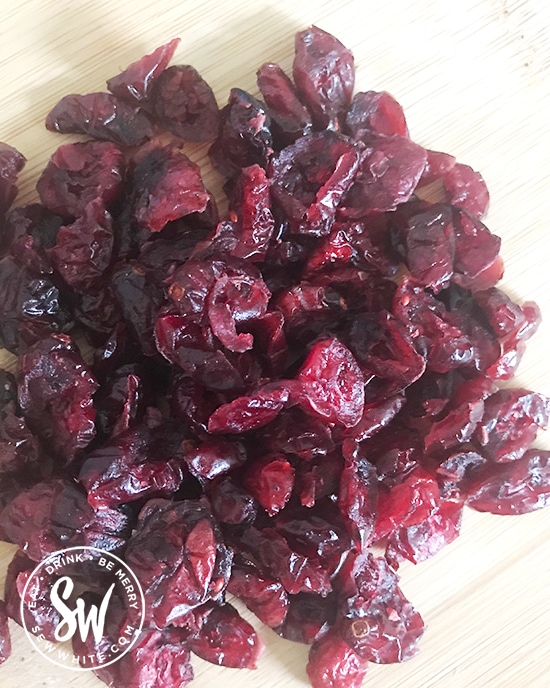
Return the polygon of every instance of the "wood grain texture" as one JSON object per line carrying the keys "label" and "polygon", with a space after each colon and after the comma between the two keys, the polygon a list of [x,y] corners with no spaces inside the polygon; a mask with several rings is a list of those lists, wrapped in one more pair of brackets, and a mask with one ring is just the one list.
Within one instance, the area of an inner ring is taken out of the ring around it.
{"label": "wood grain texture", "polygon": [[[256,92],[255,69],[267,59],[291,67],[294,32],[314,22],[339,37],[356,54],[358,90],[389,90],[404,106],[413,140],[428,147],[449,152],[484,173],[492,195],[487,225],[502,238],[507,273],[502,287],[516,300],[536,299],[546,320],[529,347],[515,383],[550,394],[550,367],[547,362],[550,337],[549,259],[550,177],[550,10],[546,0],[389,0],[385,2],[286,0],[227,1],[151,0],[76,2],[69,0],[3,0],[0,27],[0,139],[17,147],[29,158],[21,183],[21,201],[33,200],[36,178],[61,138],[43,130],[44,115],[63,94],[103,89],[105,80],[143,54],[177,35],[183,38],[175,62],[193,64],[211,84],[221,105],[232,85]],[[545,511],[516,518],[467,513],[461,538],[432,560],[419,566],[402,566],[402,588],[426,618],[428,627],[418,657],[403,665],[371,667],[365,685],[387,688],[548,688],[550,637],[550,513]],[[220,669],[195,659],[195,688],[206,688],[222,683],[229,688],[305,688],[307,648],[285,642],[266,629],[259,630],[268,647],[257,672]],[[103,685],[92,674],[77,674],[55,667],[33,651],[21,630],[13,624],[14,655],[0,670],[0,688],[74,687],[91,688]],[[0,543],[0,576],[4,571],[15,547]],[[220,177],[210,170],[204,179],[211,190],[219,190]],[[198,162],[205,161],[205,146],[187,147]],[[15,358],[0,352],[0,364],[13,368]],[[539,437],[539,446],[550,446],[547,435]]]}

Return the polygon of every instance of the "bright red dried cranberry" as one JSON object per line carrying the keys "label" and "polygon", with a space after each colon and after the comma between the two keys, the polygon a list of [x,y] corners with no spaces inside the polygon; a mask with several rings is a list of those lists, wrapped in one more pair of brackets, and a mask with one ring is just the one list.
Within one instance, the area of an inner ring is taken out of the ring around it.
{"label": "bright red dried cranberry", "polygon": [[274,386],[272,390],[267,387],[249,396],[239,397],[233,401],[218,408],[210,417],[208,424],[208,430],[212,433],[222,433],[237,434],[263,427],[275,419],[289,399],[289,390],[284,386]]}
{"label": "bright red dried cranberry", "polygon": [[534,440],[539,428],[544,429],[548,426],[550,411],[550,399],[541,394],[536,393],[523,389],[501,389],[490,396],[485,402],[484,415],[475,432],[475,438],[482,447],[482,453],[487,457],[497,462],[515,461],[521,458]]}
{"label": "bright red dried cranberry", "polygon": [[290,498],[294,483],[294,468],[284,456],[272,456],[268,455],[252,463],[248,466],[244,476],[243,485],[267,512],[271,516],[277,514],[286,504]]}
{"label": "bright red dried cranberry", "polygon": [[215,97],[210,87],[195,69],[189,65],[176,65],[168,68],[160,74],[156,80],[151,98],[155,119],[169,131],[176,136],[186,141],[197,142],[205,142],[214,139],[218,132],[219,112]]}
{"label": "bright red dried cranberry", "polygon": [[360,657],[333,629],[315,642],[310,649],[308,663],[306,669],[312,688],[361,688],[368,666],[368,662]]}
{"label": "bright red dried cranberry", "polygon": [[356,93],[346,116],[346,127],[355,138],[363,139],[369,135],[377,135],[390,136],[395,135],[408,136],[408,130],[402,107],[388,92],[369,91]]}
{"label": "bright red dried cranberry", "polygon": [[123,72],[107,80],[107,88],[118,98],[134,103],[141,103],[149,97],[151,88],[157,78],[166,68],[173,56],[180,42],[180,38],[175,38],[159,47],[150,54],[144,56],[139,60],[130,64]]}
{"label": "bright red dried cranberry", "polygon": [[153,132],[150,120],[144,112],[118,99],[113,95],[99,92],[82,95],[69,95],[62,98],[47,115],[46,122],[46,129],[63,134],[84,134],[89,135],[97,139],[109,141],[121,146],[136,146],[142,144],[152,137]]}
{"label": "bright red dried cranberry", "polygon": [[246,605],[263,623],[272,628],[276,628],[282,624],[286,616],[289,603],[289,596],[281,583],[274,579],[262,577],[252,565],[242,566],[234,564],[232,568],[231,577],[227,588],[228,592],[240,598]]}
{"label": "bright red dried cranberry", "polygon": [[214,606],[208,614],[197,636],[190,639],[189,644],[190,649],[201,658],[214,664],[235,668],[244,668],[253,669],[257,668],[257,663],[264,649],[263,643],[251,625],[241,617],[236,609],[231,605],[226,603],[220,606]]}
{"label": "bright red dried cranberry", "polygon": [[338,129],[345,118],[345,110],[350,106],[355,78],[354,59],[352,53],[332,35],[315,26],[295,34],[295,56],[293,66],[293,75],[295,83],[310,109],[315,125],[322,130],[327,127]]}
{"label": "bright red dried cranberry", "polygon": [[161,231],[167,223],[195,212],[203,212],[206,208],[210,197],[203,184],[199,167],[194,163],[174,145],[162,146],[143,147],[135,156],[131,177],[134,201],[133,210],[139,225],[155,232]]}
{"label": "bright red dried cranberry", "polygon": [[81,215],[89,203],[97,199],[102,200],[104,205],[108,210],[121,194],[124,173],[122,152],[114,143],[99,141],[88,141],[79,143],[66,144],[59,147],[52,156],[37,183],[37,190],[44,205],[52,211],[64,216],[77,217]]}
{"label": "bright red dried cranberry", "polygon": [[293,142],[297,138],[310,132],[311,126],[311,117],[308,111],[299,98],[295,88],[290,79],[277,63],[264,63],[257,72],[257,82],[272,119],[272,129],[274,135],[282,147]]}
{"label": "bright red dried cranberry", "polygon": [[364,406],[364,378],[355,359],[347,347],[336,339],[329,339],[315,344],[297,375],[297,380],[301,383],[300,402],[303,408],[333,423],[337,423],[347,427],[353,427],[360,421]]}
{"label": "bright red dried cranberry", "polygon": [[93,406],[93,394],[98,390],[98,384],[84,362],[77,348],[66,335],[53,335],[29,347],[20,360],[19,402],[26,419],[32,430],[51,443],[52,447],[67,463],[74,459],[78,452],[89,444],[95,435],[95,410]]}

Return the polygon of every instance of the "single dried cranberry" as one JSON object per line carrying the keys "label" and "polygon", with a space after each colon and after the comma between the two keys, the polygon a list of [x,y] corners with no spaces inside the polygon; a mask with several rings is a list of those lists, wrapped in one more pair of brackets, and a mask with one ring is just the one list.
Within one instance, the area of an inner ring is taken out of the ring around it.
{"label": "single dried cranberry", "polygon": [[111,215],[103,208],[102,200],[97,200],[90,203],[84,210],[84,214],[71,224],[60,228],[57,235],[56,244],[49,252],[53,265],[68,285],[78,292],[87,291],[101,285],[106,271],[111,260],[113,244],[113,236]]}
{"label": "single dried cranberry", "polygon": [[427,149],[427,162],[418,184],[418,188],[420,188],[442,179],[446,173],[452,169],[456,163],[455,157],[446,153]]}
{"label": "single dried cranberry", "polygon": [[337,423],[347,427],[353,427],[360,421],[364,406],[364,379],[357,363],[349,349],[335,338],[317,343],[311,350],[296,378],[301,383],[300,402],[304,409],[333,423]]}
{"label": "single dried cranberry", "polygon": [[338,506],[344,518],[348,531],[357,543],[364,547],[368,546],[372,542],[377,514],[378,480],[375,467],[363,458],[347,458],[341,475],[338,499]]}
{"label": "single dried cranberry", "polygon": [[511,463],[497,466],[487,466],[485,470],[480,471],[477,479],[473,478],[466,502],[468,506],[479,511],[489,512],[497,514],[522,514],[537,510],[550,504],[550,452],[538,449],[530,449],[519,459]]}
{"label": "single dried cranberry", "polygon": [[30,346],[20,359],[19,403],[30,428],[44,439],[51,443],[53,448],[67,463],[73,460],[78,452],[89,444],[95,435],[95,410],[93,404],[93,394],[98,390],[98,384],[84,362],[78,349],[66,335],[53,335]]}
{"label": "single dried cranberry", "polygon": [[290,597],[288,611],[282,624],[275,630],[281,637],[292,641],[311,645],[317,640],[325,635],[335,621],[337,603],[335,594],[330,595],[326,598],[319,598],[319,596],[305,593],[300,593]]}
{"label": "single dried cranberry", "polygon": [[112,94],[98,92],[84,95],[68,95],[63,97],[48,114],[46,120],[46,129],[63,134],[86,134],[100,140],[110,141],[120,146],[136,146],[142,144],[153,136],[153,132],[150,120],[144,112],[118,99]]}
{"label": "single dried cranberry", "polygon": [[131,64],[122,72],[111,78],[107,81],[107,88],[120,99],[139,104],[147,100],[154,82],[165,69],[172,58],[180,42],[180,38],[174,38],[169,42],[160,46],[150,54],[145,55],[139,60]]}
{"label": "single dried cranberry", "polygon": [[453,221],[455,238],[454,281],[461,286],[474,290],[488,288],[498,281],[502,276],[499,266],[501,260],[499,254],[501,243],[500,237],[493,235],[481,221],[461,209],[455,208],[453,212]]}
{"label": "single dried cranberry", "polygon": [[220,606],[214,606],[208,614],[197,636],[190,639],[189,644],[190,649],[201,658],[214,664],[235,668],[244,668],[253,669],[257,668],[257,663],[264,649],[263,643],[251,625],[241,617],[238,611],[231,605],[226,603]]}
{"label": "single dried cranberry", "polygon": [[355,138],[362,139],[369,135],[377,135],[390,136],[395,135],[408,136],[408,131],[403,109],[395,99],[387,92],[368,91],[356,93],[346,116],[346,127]]}
{"label": "single dried cranberry", "polygon": [[99,198],[108,210],[121,194],[124,173],[122,151],[112,142],[92,141],[78,143],[61,145],[52,156],[37,183],[37,190],[44,205],[52,211],[64,216],[77,217],[84,213],[86,205]]}
{"label": "single dried cranberry", "polygon": [[334,221],[337,209],[346,193],[352,186],[358,170],[360,160],[359,153],[351,141],[331,131],[325,131],[300,138],[293,144],[282,150],[272,163],[272,192],[276,201],[285,212],[295,232],[320,236],[328,234]]}
{"label": "single dried cranberry", "polygon": [[294,482],[294,469],[288,460],[283,456],[268,456],[249,464],[242,484],[267,512],[271,516],[277,514],[286,504],[290,498]]}
{"label": "single dried cranberry", "polygon": [[[22,471],[29,473],[34,472],[38,467],[38,463],[42,453],[37,440],[31,432],[24,419],[17,415],[15,401],[10,401],[3,404],[0,399],[0,475],[18,473]],[[0,395],[7,394],[6,385],[2,388],[2,379],[6,371],[0,371]]]}
{"label": "single dried cranberry", "polygon": [[155,82],[151,99],[155,119],[171,133],[185,141],[204,142],[214,139],[218,133],[219,111],[212,89],[194,68],[189,65],[177,65],[165,69],[158,77]]}
{"label": "single dried cranberry", "polygon": [[18,191],[16,184],[17,178],[26,163],[26,158],[14,148],[5,143],[0,143],[0,214],[3,215],[9,208],[15,199]]}
{"label": "single dried cranberry", "polygon": [[487,457],[497,462],[515,461],[521,458],[527,450],[535,438],[539,428],[544,429],[548,426],[550,411],[550,399],[541,394],[536,393],[523,389],[500,389],[486,399],[483,417],[475,432],[475,438],[482,447],[482,453]]}
{"label": "single dried cranberry", "polygon": [[331,630],[315,642],[310,649],[308,663],[306,668],[308,677],[313,688],[361,688],[368,666],[368,662],[360,657],[335,631]]}
{"label": "single dried cranberry", "polygon": [[41,204],[36,203],[27,206],[14,208],[6,219],[6,233],[10,238],[10,252],[17,262],[34,275],[52,275],[53,269],[48,250],[54,247],[60,227],[64,224],[63,219],[51,212]]}
{"label": "single dried cranberry", "polygon": [[280,66],[274,63],[264,63],[257,72],[257,82],[272,119],[272,128],[274,136],[281,146],[291,143],[297,138],[309,132],[312,126],[310,114],[299,98],[295,88],[290,79],[285,73]]}
{"label": "single dried cranberry", "polygon": [[247,458],[245,446],[238,442],[231,442],[221,439],[212,438],[196,445],[188,440],[183,446],[183,457],[191,473],[196,477],[200,479],[212,480],[244,464]]}
{"label": "single dried cranberry", "polygon": [[227,477],[215,483],[209,491],[210,502],[213,514],[220,523],[224,523],[230,525],[250,524],[256,519],[258,508],[258,504],[252,495],[231,478]]}
{"label": "single dried cranberry", "polygon": [[295,35],[295,56],[293,66],[293,78],[311,112],[315,125],[321,129],[328,127],[338,129],[345,116],[345,110],[350,106],[355,77],[354,59],[352,53],[332,35],[315,26],[309,28]]}
{"label": "single dried cranberry", "polygon": [[180,502],[157,499],[148,501],[140,513],[137,525],[127,545],[125,559],[139,580],[145,596],[146,621],[151,621],[161,628],[167,625],[183,625],[187,614],[207,601],[220,599],[229,579],[232,555],[223,543],[219,529],[213,520],[207,501],[187,500]]}
{"label": "single dried cranberry", "polygon": [[167,223],[193,213],[205,211],[209,200],[209,195],[203,184],[199,167],[194,163],[174,145],[161,146],[156,145],[142,148],[135,156],[131,177],[134,199],[133,212],[140,226],[155,232],[161,231]]}
{"label": "single dried cranberry", "polygon": [[443,178],[445,187],[448,193],[450,203],[466,210],[473,216],[479,218],[483,217],[487,210],[489,203],[489,193],[486,185],[480,174],[467,165],[457,163],[446,172]]}
{"label": "single dried cranberry", "polygon": [[51,333],[67,331],[73,324],[72,315],[65,297],[48,277],[35,277],[25,269],[18,266],[10,255],[0,259],[0,345],[14,353],[21,351],[25,346],[33,343]]}
{"label": "single dried cranberry", "polygon": [[267,387],[249,396],[239,397],[230,403],[219,407],[210,417],[208,424],[209,433],[222,433],[237,434],[263,427],[272,421],[280,412],[289,399],[289,390],[284,386],[273,386],[272,390]]}
{"label": "single dried cranberry", "polygon": [[271,130],[271,119],[264,104],[246,92],[240,89],[234,88],[230,92],[228,103],[221,111],[219,133],[217,138],[209,149],[209,155],[213,165],[225,176],[229,178],[234,177],[240,173],[241,169],[257,164],[265,169],[273,151]]}
{"label": "single dried cranberry", "polygon": [[272,628],[276,628],[282,624],[287,614],[289,603],[289,596],[281,583],[274,579],[262,577],[252,565],[241,566],[233,564],[231,576],[227,589],[228,592],[238,597],[263,623]]}

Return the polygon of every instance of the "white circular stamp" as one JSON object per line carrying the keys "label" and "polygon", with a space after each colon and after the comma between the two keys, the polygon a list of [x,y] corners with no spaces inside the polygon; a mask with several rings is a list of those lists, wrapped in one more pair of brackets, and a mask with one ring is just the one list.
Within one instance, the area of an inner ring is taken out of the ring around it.
{"label": "white circular stamp", "polygon": [[[24,629],[31,643],[40,654],[58,666],[77,671],[96,670],[110,665],[122,658],[136,642],[143,626],[145,614],[145,602],[143,592],[137,577],[123,560],[111,553],[95,547],[81,546],[56,551],[40,562],[29,575],[21,595],[21,617]],[[56,620],[52,639],[45,636],[35,609],[46,606],[55,611],[50,617]]]}

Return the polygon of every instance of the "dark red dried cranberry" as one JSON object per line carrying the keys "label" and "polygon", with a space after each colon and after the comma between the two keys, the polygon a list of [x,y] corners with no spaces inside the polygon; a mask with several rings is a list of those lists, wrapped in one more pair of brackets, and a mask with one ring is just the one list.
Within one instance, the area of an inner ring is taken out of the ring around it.
{"label": "dark red dried cranberry", "polygon": [[192,213],[205,211],[210,198],[203,184],[199,167],[194,163],[175,145],[159,146],[143,147],[135,156],[131,177],[134,198],[133,211],[136,219],[140,226],[155,232],[161,231],[169,221],[176,220]]}
{"label": "dark red dried cranberry", "polygon": [[24,418],[19,417],[16,411],[16,406],[14,401],[3,403],[1,397],[8,394],[5,383],[1,385],[6,371],[0,371],[0,474],[17,473],[24,471],[29,474],[37,470],[41,452],[38,441],[31,432],[26,423]]}
{"label": "dark red dried cranberry", "polygon": [[3,601],[0,599],[0,664],[2,664],[11,656],[11,638],[8,623],[8,617],[6,611],[6,607]]}
{"label": "dark red dried cranberry", "polygon": [[246,462],[247,457],[244,445],[239,442],[232,442],[221,439],[213,438],[199,444],[195,444],[190,441],[186,441],[183,446],[183,457],[191,473],[197,478],[201,479],[212,480],[241,466]]}
{"label": "dark red dried cranberry", "polygon": [[305,593],[300,593],[290,597],[288,611],[282,624],[275,631],[282,637],[289,640],[310,645],[327,633],[335,620],[337,603],[335,594],[330,595],[326,598],[319,598],[319,596]]}
{"label": "dark red dried cranberry", "polygon": [[295,34],[295,56],[293,66],[293,75],[295,83],[310,109],[315,125],[321,129],[328,127],[338,129],[345,117],[345,112],[351,102],[355,78],[354,58],[351,52],[332,35],[315,26]]}
{"label": "dark red dried cranberry", "polygon": [[274,63],[264,63],[257,72],[257,82],[272,119],[272,129],[274,135],[282,147],[292,142],[297,138],[310,132],[311,127],[311,117],[308,111],[299,98],[295,88],[290,79],[285,73],[280,66]]}
{"label": "dark red dried cranberry", "polygon": [[219,111],[216,100],[211,88],[195,69],[189,65],[177,65],[165,69],[156,80],[151,98],[154,115],[155,119],[170,132],[185,141],[198,142],[205,142],[214,139],[218,133]]}
{"label": "dark red dried cranberry", "polygon": [[93,404],[93,395],[99,386],[81,357],[79,350],[66,335],[53,335],[31,346],[20,358],[19,403],[27,421],[32,430],[51,443],[53,449],[67,462],[73,460],[78,452],[89,444],[95,435],[95,410]]}
{"label": "dark red dried cranberry", "polygon": [[10,249],[11,254],[17,262],[35,275],[51,275],[54,271],[47,251],[55,246],[59,229],[64,223],[63,219],[51,212],[41,204],[36,203],[27,206],[14,208],[6,219],[6,235],[9,235],[11,244]]}
{"label": "dark red dried cranberry", "polygon": [[350,457],[345,460],[344,467],[341,474],[338,498],[338,505],[346,524],[348,531],[357,543],[360,543],[362,547],[366,547],[372,542],[377,514],[378,480],[375,467],[365,459]]}
{"label": "dark red dried cranberry", "polygon": [[270,129],[271,121],[265,105],[260,101],[241,89],[233,88],[230,92],[228,103],[221,111],[219,135],[209,149],[209,154],[213,165],[225,176],[229,178],[234,177],[240,173],[241,169],[257,164],[265,169],[273,151],[272,144],[272,137]]}
{"label": "dark red dried cranberry", "polygon": [[446,172],[443,178],[445,187],[448,193],[450,203],[466,210],[473,216],[479,218],[483,217],[487,210],[489,203],[489,193],[486,185],[480,173],[476,172],[467,165],[457,163]]}
{"label": "dark red dried cranberry", "polygon": [[395,135],[408,136],[408,130],[402,107],[389,93],[385,92],[368,91],[356,93],[346,116],[346,127],[354,138],[362,139],[369,135],[377,135],[390,136]]}
{"label": "dark red dried cranberry", "polygon": [[276,628],[282,624],[286,616],[289,603],[289,596],[281,583],[274,579],[262,577],[252,565],[242,566],[234,564],[232,568],[231,577],[227,588],[228,592],[240,598],[246,605],[263,623],[272,628]]}
{"label": "dark red dried cranberry", "polygon": [[257,663],[264,649],[263,643],[251,625],[241,617],[238,611],[231,605],[227,603],[219,606],[215,604],[209,612],[197,636],[190,639],[189,644],[190,649],[201,658],[214,664],[235,668],[244,668],[253,669],[257,668]]}
{"label": "dark red dried cranberry", "polygon": [[143,111],[136,108],[108,93],[97,92],[83,95],[68,95],[63,97],[48,114],[46,120],[46,129],[63,134],[86,134],[100,140],[110,141],[121,146],[136,146],[142,144],[151,138],[153,134],[152,126],[148,117]]}
{"label": "dark red dried cranberry", "polygon": [[214,515],[219,522],[230,525],[251,524],[256,518],[258,510],[258,504],[254,498],[236,482],[232,478],[228,477],[215,483],[209,491],[209,496],[212,510]]}
{"label": "dark red dried cranberry", "polygon": [[84,213],[86,205],[99,198],[108,210],[121,194],[124,173],[122,152],[115,144],[108,142],[88,141],[62,145],[53,154],[37,183],[37,190],[44,205],[52,211],[64,216],[77,217]]}

